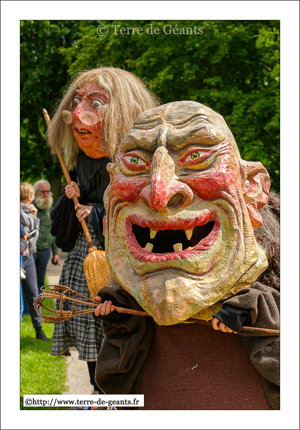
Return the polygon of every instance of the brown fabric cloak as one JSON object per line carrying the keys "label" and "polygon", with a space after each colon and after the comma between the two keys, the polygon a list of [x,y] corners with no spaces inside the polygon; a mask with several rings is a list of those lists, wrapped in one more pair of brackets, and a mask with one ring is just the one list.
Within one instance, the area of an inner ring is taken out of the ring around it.
{"label": "brown fabric cloak", "polygon": [[[150,347],[153,329],[153,319],[149,317],[132,316],[120,324],[103,322],[103,327],[105,335],[105,339],[98,356],[95,377],[97,384],[107,394],[140,394],[140,385],[141,371]],[[262,382],[266,397],[272,409],[279,409],[279,337],[269,336],[258,336],[251,333],[240,332],[252,364],[262,377]],[[244,289],[225,302],[235,307],[250,309],[252,326],[273,329],[279,329],[279,292],[274,288],[255,282],[251,287]],[[142,310],[137,301],[112,280],[109,286],[102,289],[101,293],[111,294],[121,305],[135,309]],[[233,334],[223,334],[227,336],[237,336]]]}

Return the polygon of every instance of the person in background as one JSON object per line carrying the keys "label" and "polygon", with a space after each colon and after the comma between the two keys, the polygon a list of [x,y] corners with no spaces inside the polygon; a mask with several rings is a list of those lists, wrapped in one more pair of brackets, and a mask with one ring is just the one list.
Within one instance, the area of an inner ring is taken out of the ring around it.
{"label": "person in background", "polygon": [[34,188],[31,184],[24,182],[20,184],[20,221],[24,228],[27,239],[28,246],[23,257],[23,267],[26,272],[26,277],[23,281],[22,286],[23,291],[28,304],[29,311],[33,326],[36,332],[36,339],[49,340],[44,333],[42,329],[42,320],[37,314],[33,303],[38,295],[38,291],[36,271],[33,254],[36,250],[36,241],[38,236],[39,222],[37,215],[37,210],[32,203],[33,202],[35,193]]}
{"label": "person in background", "polygon": [[22,322],[22,318],[24,309],[23,295],[22,290],[22,279],[26,279],[26,273],[23,267],[23,253],[24,255],[28,246],[27,241],[27,236],[24,230],[24,228],[22,224],[20,224],[20,279],[21,277],[20,284],[20,322]]}
{"label": "person in background", "polygon": [[33,186],[35,191],[35,199],[33,203],[37,210],[37,216],[40,220],[39,231],[39,235],[36,244],[36,251],[33,255],[36,267],[38,288],[41,294],[41,288],[45,283],[46,268],[50,258],[50,248],[53,255],[52,264],[56,265],[59,264],[59,260],[58,249],[55,243],[55,239],[50,232],[52,222],[50,218],[50,214],[52,210],[53,198],[50,188],[50,183],[44,179],[35,182]]}
{"label": "person in background", "polygon": [[20,278],[22,279],[26,279],[26,272],[23,268],[23,252],[24,254],[28,246],[27,241],[27,236],[24,230],[24,228],[22,224],[20,224]]}

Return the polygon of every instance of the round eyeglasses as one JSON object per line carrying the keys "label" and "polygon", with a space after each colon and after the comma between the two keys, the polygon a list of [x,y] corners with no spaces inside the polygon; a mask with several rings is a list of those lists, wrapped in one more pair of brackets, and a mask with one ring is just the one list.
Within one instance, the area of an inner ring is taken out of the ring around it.
{"label": "round eyeglasses", "polygon": [[[97,123],[102,120],[94,113],[89,111],[82,111],[78,116],[81,122],[87,125],[91,126],[97,124]],[[66,110],[65,109],[62,113],[62,118],[65,123],[69,125],[72,124],[73,120],[73,116],[71,112]]]}

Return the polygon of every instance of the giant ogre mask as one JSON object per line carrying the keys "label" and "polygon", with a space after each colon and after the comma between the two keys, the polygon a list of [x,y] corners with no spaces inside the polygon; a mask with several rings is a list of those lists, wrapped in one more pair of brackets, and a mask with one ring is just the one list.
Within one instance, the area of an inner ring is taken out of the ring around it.
{"label": "giant ogre mask", "polygon": [[222,301],[241,289],[251,285],[267,267],[267,260],[264,253],[255,240],[253,228],[263,224],[258,209],[267,202],[270,183],[267,171],[261,164],[241,160],[236,143],[222,116],[201,104],[194,102],[184,101],[171,103],[146,111],[138,116],[132,128],[122,141],[115,163],[111,163],[108,168],[111,176],[111,182],[105,196],[107,213],[106,226],[106,254],[113,278],[161,325],[176,324],[190,317],[208,319],[220,308]]}

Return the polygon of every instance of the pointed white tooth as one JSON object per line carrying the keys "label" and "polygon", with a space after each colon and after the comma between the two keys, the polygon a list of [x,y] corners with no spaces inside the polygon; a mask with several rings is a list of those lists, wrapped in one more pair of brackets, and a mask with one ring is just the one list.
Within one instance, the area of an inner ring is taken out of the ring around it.
{"label": "pointed white tooth", "polygon": [[151,228],[150,231],[150,238],[153,239],[154,239],[157,233],[157,231]]}
{"label": "pointed white tooth", "polygon": [[182,250],[182,243],[176,243],[178,244],[174,244],[173,247],[174,251],[177,252],[181,252]]}
{"label": "pointed white tooth", "polygon": [[152,251],[154,245],[149,242],[147,244],[143,249],[150,252]]}
{"label": "pointed white tooth", "polygon": [[185,230],[186,236],[188,240],[190,240],[193,234],[193,229],[187,229],[189,230]]}

